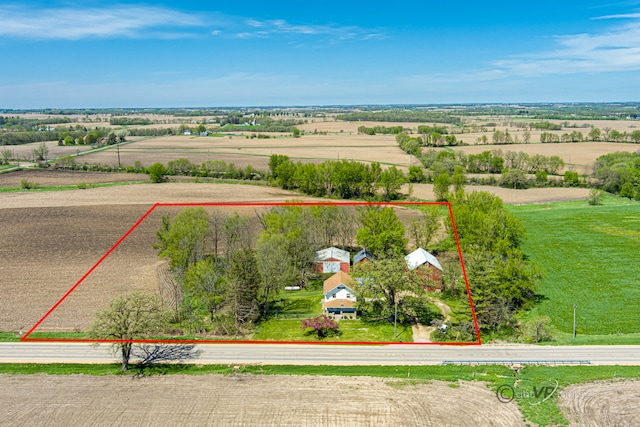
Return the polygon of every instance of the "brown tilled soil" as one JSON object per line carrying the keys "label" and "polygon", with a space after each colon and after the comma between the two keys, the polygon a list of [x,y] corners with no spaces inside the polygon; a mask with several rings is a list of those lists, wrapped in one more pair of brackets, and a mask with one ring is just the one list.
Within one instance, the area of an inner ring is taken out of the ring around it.
{"label": "brown tilled soil", "polygon": [[624,380],[622,381],[605,381],[571,386],[561,391],[558,405],[572,426],[640,426],[640,384],[640,380]]}
{"label": "brown tilled soil", "polygon": [[390,425],[399,426],[524,426],[521,415],[515,403],[501,404],[492,392],[481,383],[409,383],[405,381],[366,377],[284,376],[233,374],[227,375],[142,377],[138,378],[116,376],[98,377],[84,376],[0,375],[1,426],[67,426],[71,421],[75,425],[139,425],[310,426],[344,425],[357,426]]}
{"label": "brown tilled soil", "polygon": [[[243,168],[249,164],[260,170],[267,170],[269,158],[272,154],[283,154],[295,161],[318,163],[327,160],[349,159],[365,162],[380,162],[407,166],[420,163],[400,149],[393,136],[377,135],[341,135],[307,135],[301,138],[267,139],[248,139],[243,136],[221,137],[168,136],[139,141],[120,147],[120,157],[122,165],[133,165],[135,161],[140,161],[145,167],[157,162],[167,163],[178,158],[187,158],[192,162],[198,164],[208,160],[222,160]],[[115,148],[82,156],[81,161],[111,165],[117,164],[117,160]]]}
{"label": "brown tilled soil", "polygon": [[[589,189],[581,188],[532,188],[524,190],[511,189],[493,186],[468,186],[464,188],[466,192],[479,191],[486,191],[494,194],[500,197],[505,204],[515,204],[546,203],[562,201],[579,200],[586,200],[589,194]],[[435,200],[432,184],[413,184],[413,197],[425,200]],[[408,185],[404,185],[402,190],[406,195],[408,191]]]}
{"label": "brown tilled soil", "polygon": [[[3,226],[0,250],[0,331],[26,331],[32,326],[117,243],[121,237],[158,201],[175,202],[254,201],[282,201],[293,198],[293,194],[270,188],[240,185],[151,184],[57,192],[0,194],[0,222]],[[177,212],[180,208],[158,208],[116,248],[42,325],[38,330],[82,330],[87,327],[95,311],[120,294],[136,289],[157,290],[158,253],[152,246],[163,215]],[[228,215],[237,212],[242,215],[254,214],[254,207],[223,208]]]}

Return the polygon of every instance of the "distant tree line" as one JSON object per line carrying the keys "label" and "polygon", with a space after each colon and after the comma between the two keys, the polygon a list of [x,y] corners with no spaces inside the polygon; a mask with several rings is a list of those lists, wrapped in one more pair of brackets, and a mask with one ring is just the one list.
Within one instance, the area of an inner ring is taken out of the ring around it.
{"label": "distant tree line", "polygon": [[442,123],[459,125],[463,122],[458,115],[446,112],[436,111],[395,110],[384,110],[386,111],[366,112],[355,112],[344,114],[338,114],[336,117],[337,120],[350,121],[363,121],[386,122],[412,122],[435,123]]}
{"label": "distant tree line", "polygon": [[38,131],[42,126],[46,126],[52,124],[69,123],[73,122],[69,117],[55,117],[39,119],[32,119],[23,117],[19,117],[9,116],[11,117],[0,116],[0,126],[5,130],[31,130]]}
{"label": "distant tree line", "polygon": [[113,115],[110,119],[110,124],[113,126],[119,125],[120,126],[143,125],[148,125],[153,124],[151,120],[147,118],[137,117],[113,117]]}
{"label": "distant tree line", "polygon": [[306,194],[317,196],[337,197],[344,199],[360,198],[375,199],[382,197],[386,200],[391,200],[398,197],[398,191],[406,181],[404,173],[394,165],[383,170],[378,162],[369,164],[348,160],[334,161],[328,160],[320,164],[294,162],[286,155],[271,155],[269,163],[269,168],[272,181],[278,186],[284,189],[296,189]]}
{"label": "distant tree line", "polygon": [[382,126],[376,126],[372,127],[360,126],[357,130],[359,134],[373,135],[380,134],[394,134],[392,135],[398,134],[404,131],[404,128],[401,126],[394,126],[390,127]]}

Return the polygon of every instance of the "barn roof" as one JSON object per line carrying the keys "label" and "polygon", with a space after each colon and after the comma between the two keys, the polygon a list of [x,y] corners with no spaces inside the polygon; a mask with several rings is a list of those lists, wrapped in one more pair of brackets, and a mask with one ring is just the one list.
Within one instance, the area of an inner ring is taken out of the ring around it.
{"label": "barn roof", "polygon": [[432,265],[441,271],[443,271],[442,267],[436,258],[436,257],[431,254],[422,248],[418,248],[418,249],[406,256],[405,258],[407,265],[410,270],[414,270],[420,266],[426,264]]}
{"label": "barn roof", "polygon": [[333,289],[342,284],[349,288],[349,289],[353,291],[357,282],[348,274],[341,271],[336,273],[324,281],[323,288],[323,293],[326,294]]}
{"label": "barn roof", "polygon": [[349,252],[340,249],[335,247],[330,247],[316,252],[316,256],[315,261],[320,262],[329,259],[336,259],[342,262],[350,263],[350,256]]}
{"label": "barn roof", "polygon": [[365,249],[361,250],[361,251],[354,255],[354,261],[353,259],[354,264],[356,264],[362,260],[366,258],[367,258],[373,261],[375,256]]}

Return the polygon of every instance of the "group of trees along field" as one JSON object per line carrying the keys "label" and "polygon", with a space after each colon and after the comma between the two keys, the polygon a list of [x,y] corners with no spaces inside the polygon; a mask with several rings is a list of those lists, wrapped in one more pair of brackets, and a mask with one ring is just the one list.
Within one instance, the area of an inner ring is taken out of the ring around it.
{"label": "group of trees along field", "polygon": [[633,198],[640,201],[640,151],[635,153],[619,152],[604,155],[599,157],[596,161],[594,168],[594,176],[598,181],[599,187],[608,192],[616,194],[622,197]]}
{"label": "group of trees along field", "polygon": [[269,168],[272,179],[280,187],[284,189],[296,189],[308,195],[335,197],[344,199],[359,198],[377,199],[381,190],[384,200],[391,200],[398,197],[398,192],[406,180],[405,174],[395,166],[383,170],[378,162],[369,164],[348,160],[334,161],[328,160],[320,164],[294,162],[286,155],[271,155],[269,163]]}

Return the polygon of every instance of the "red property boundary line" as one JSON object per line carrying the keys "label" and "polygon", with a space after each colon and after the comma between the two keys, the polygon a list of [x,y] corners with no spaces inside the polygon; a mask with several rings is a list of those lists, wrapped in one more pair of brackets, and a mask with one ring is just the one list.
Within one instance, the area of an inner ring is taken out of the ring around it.
{"label": "red property boundary line", "polygon": [[[413,345],[436,345],[473,346],[482,344],[478,323],[462,254],[451,205],[449,202],[364,202],[338,201],[324,202],[214,202],[192,203],[156,203],[82,276],[46,313],[21,339],[22,342],[67,342],[90,343],[151,343],[182,344],[298,344],[349,345],[386,345],[391,344],[408,346]],[[477,339],[475,342],[347,342],[328,341],[324,342],[289,341],[241,340],[213,340],[145,339],[123,340],[58,338],[29,338],[32,333],[60,306],[129,235],[159,207],[262,207],[285,206],[337,206],[335,205],[358,206],[393,206],[434,205],[447,206],[466,288]]]}

